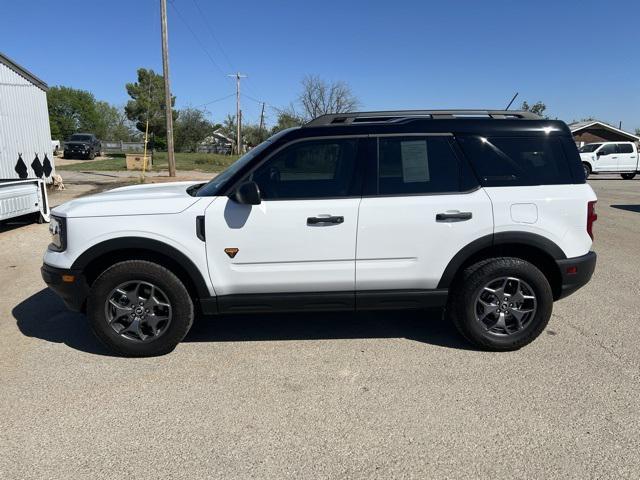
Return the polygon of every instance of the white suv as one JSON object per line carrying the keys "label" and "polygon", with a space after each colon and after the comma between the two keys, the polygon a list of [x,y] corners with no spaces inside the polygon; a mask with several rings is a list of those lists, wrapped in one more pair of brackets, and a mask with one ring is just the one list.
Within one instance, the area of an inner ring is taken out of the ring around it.
{"label": "white suv", "polygon": [[130,186],[69,202],[52,210],[52,242],[44,256],[43,278],[65,301],[69,308],[86,312],[95,334],[114,351],[127,356],[157,355],[171,351],[186,335],[196,314],[226,314],[256,312],[443,308],[465,338],[481,348],[509,351],[527,344],[540,334],[550,318],[553,302],[577,290],[591,278],[597,257],[591,250],[596,196],[585,180],[579,155],[567,125],[524,112],[486,111],[402,111],[324,115],[301,127],[280,132],[252,150],[208,183],[180,183]]}

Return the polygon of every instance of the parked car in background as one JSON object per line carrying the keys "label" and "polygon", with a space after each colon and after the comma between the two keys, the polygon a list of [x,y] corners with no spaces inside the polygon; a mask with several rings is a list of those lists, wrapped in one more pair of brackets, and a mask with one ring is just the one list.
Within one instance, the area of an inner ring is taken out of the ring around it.
{"label": "parked car in background", "polygon": [[101,143],[94,134],[84,133],[77,133],[72,135],[68,140],[64,142],[64,158],[71,158],[78,157],[86,159],[92,159],[100,155],[101,149]]}
{"label": "parked car in background", "polygon": [[593,173],[619,173],[623,179],[633,179],[640,170],[639,158],[637,145],[632,142],[602,142],[600,143],[590,143],[580,147],[580,154],[586,178]]}

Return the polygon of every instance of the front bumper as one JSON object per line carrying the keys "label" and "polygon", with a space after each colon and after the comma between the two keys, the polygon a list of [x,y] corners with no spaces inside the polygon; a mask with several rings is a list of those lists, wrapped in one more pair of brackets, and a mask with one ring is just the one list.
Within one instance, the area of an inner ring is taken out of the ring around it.
{"label": "front bumper", "polygon": [[41,269],[41,275],[48,287],[61,297],[68,309],[75,311],[82,311],[89,292],[89,286],[82,272],[78,270],[64,269],[53,267],[44,263]]}
{"label": "front bumper", "polygon": [[595,269],[597,257],[595,252],[591,251],[584,255],[562,260],[556,260],[560,273],[562,281],[561,286],[561,291],[558,299],[564,298],[570,295],[589,282]]}

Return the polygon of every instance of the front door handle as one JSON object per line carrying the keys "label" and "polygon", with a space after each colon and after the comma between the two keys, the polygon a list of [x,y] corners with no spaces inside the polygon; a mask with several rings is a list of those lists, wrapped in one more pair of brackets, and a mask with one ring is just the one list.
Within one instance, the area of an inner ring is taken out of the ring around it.
{"label": "front door handle", "polygon": [[315,217],[307,217],[307,225],[312,225],[333,224],[340,224],[344,222],[344,218],[345,217],[341,216],[322,215]]}
{"label": "front door handle", "polygon": [[472,212],[468,212],[450,211],[451,212],[440,213],[436,214],[436,222],[457,222],[470,220],[472,217]]}

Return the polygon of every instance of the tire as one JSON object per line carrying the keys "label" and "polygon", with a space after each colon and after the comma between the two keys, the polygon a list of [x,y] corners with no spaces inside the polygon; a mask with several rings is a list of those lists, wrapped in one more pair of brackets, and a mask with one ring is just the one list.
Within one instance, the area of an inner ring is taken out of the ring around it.
{"label": "tire", "polygon": [[636,177],[636,173],[622,173],[621,176],[624,180],[631,180]]}
{"label": "tire", "polygon": [[[87,313],[92,330],[101,342],[117,354],[127,357],[142,357],[163,355],[171,352],[186,335],[191,327],[194,317],[194,309],[192,300],[184,285],[174,273],[163,267],[152,262],[139,260],[130,260],[117,263],[106,270],[96,279],[90,289],[87,306]],[[141,315],[137,322],[131,319],[131,315],[137,315]],[[135,305],[137,300],[144,301],[145,306]],[[119,306],[107,302],[116,298]],[[153,331],[152,322],[156,322],[157,331]],[[155,287],[154,294],[149,294],[151,286]],[[156,303],[150,307],[147,302]],[[166,316],[167,320],[157,321]],[[140,289],[134,289],[139,283]],[[128,285],[135,285],[130,290]]]}
{"label": "tire", "polygon": [[[532,264],[519,258],[503,257],[483,261],[467,268],[451,288],[445,314],[454,324],[460,333],[472,344],[482,349],[494,351],[507,351],[516,350],[528,344],[540,335],[550,319],[553,305],[553,297],[550,285],[544,274]],[[508,305],[517,305],[517,300],[510,304],[507,299],[515,299],[514,287],[516,283],[514,279],[519,279],[518,287],[525,295],[534,299],[523,300],[522,308],[511,309]],[[505,281],[505,285],[504,304],[495,301],[495,294],[489,293],[488,286],[494,289]],[[519,315],[526,311],[520,321],[516,320],[515,309]],[[496,303],[498,308],[497,312],[491,311]],[[491,312],[483,320],[480,319],[487,312]],[[507,313],[497,313],[506,309]],[[500,322],[506,326],[500,328]]]}
{"label": "tire", "polygon": [[89,151],[91,152],[87,155],[87,159],[92,160],[95,158],[95,153],[93,151]]}
{"label": "tire", "polygon": [[583,163],[583,167],[585,175],[585,179],[588,179],[592,172],[591,166],[588,163],[584,162]]}

